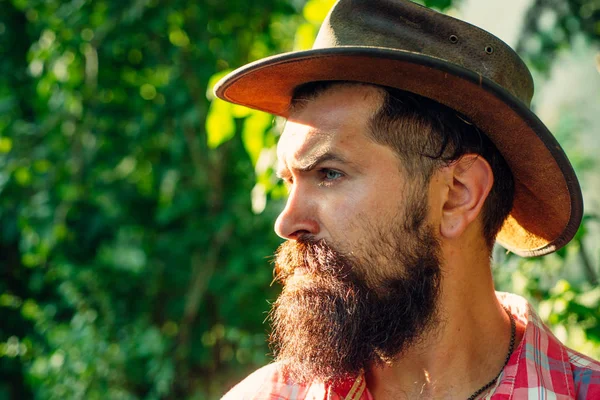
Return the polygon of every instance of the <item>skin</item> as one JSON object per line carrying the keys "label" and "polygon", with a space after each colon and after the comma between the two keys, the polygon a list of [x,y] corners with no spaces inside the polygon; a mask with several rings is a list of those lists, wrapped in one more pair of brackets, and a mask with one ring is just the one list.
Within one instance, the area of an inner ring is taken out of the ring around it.
{"label": "skin", "polygon": [[[441,243],[443,276],[439,312],[442,323],[397,359],[381,367],[374,367],[366,371],[367,385],[375,399],[424,398],[465,399],[497,375],[503,365],[510,339],[510,320],[496,298],[490,268],[489,251],[483,238],[480,210],[493,184],[493,174],[487,162],[476,155],[466,155],[460,160],[435,172],[426,190],[429,204],[428,223],[432,225]],[[367,251],[361,245],[374,229],[386,227],[398,217],[404,203],[403,194],[412,183],[403,175],[397,155],[389,148],[373,142],[367,135],[369,119],[382,105],[382,96],[378,89],[365,85],[333,87],[294,112],[289,118],[278,146],[279,174],[289,185],[289,197],[285,208],[276,221],[275,232],[284,239],[295,240],[304,235],[326,240],[340,251],[360,255]],[[378,271],[363,271],[367,280],[401,273],[402,265],[374,262],[372,267]],[[522,336],[523,326],[517,326],[517,345]]]}
{"label": "skin", "polygon": [[[363,134],[366,122],[376,109],[359,105],[365,102],[375,104],[379,97],[377,92],[369,91],[364,93],[357,93],[351,108],[338,106],[339,96],[326,97],[309,106],[295,118],[289,118],[278,146],[278,175],[288,183],[289,195],[286,207],[277,219],[275,230],[279,236],[292,240],[303,234],[308,234],[317,239],[326,239],[340,251],[362,257],[360,243],[369,241],[367,237],[377,227],[385,227],[391,219],[397,218],[399,207],[399,193],[406,191],[406,181],[399,173],[399,160],[393,151],[387,147],[374,143]],[[368,279],[370,271],[363,271]]]}

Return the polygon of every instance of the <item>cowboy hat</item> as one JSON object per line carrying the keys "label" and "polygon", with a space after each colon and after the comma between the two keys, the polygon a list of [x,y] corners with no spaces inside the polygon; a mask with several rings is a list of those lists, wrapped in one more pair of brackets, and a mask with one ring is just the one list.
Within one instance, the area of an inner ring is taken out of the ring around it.
{"label": "cowboy hat", "polygon": [[515,194],[514,207],[497,236],[497,241],[507,249],[521,256],[536,256],[550,253],[566,245],[574,236],[582,219],[583,205],[581,190],[572,166],[559,144],[547,128],[529,108],[534,89],[531,74],[519,56],[506,44],[488,32],[467,23],[406,0],[338,0],[326,18],[311,50],[286,53],[262,59],[237,69],[222,79],[215,87],[215,94],[221,99],[285,117],[295,88],[305,83],[319,81],[354,81],[398,88],[432,99],[465,115],[492,140],[506,160],[515,178]]}

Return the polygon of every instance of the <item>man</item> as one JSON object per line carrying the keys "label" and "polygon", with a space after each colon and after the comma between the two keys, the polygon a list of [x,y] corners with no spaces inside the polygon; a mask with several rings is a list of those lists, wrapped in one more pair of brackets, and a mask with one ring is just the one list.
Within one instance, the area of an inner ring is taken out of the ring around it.
{"label": "man", "polygon": [[273,347],[277,361],[255,372],[229,392],[225,399],[448,399],[600,398],[600,364],[561,345],[521,297],[495,292],[489,262],[494,241],[523,256],[547,254],[565,245],[574,236],[582,216],[581,192],[570,163],[552,135],[528,107],[534,89],[529,71],[515,53],[499,39],[473,26],[404,0],[340,0],[327,17],[312,50],[275,56],[241,68],[220,81],[215,93],[221,98],[288,118],[278,146],[279,174],[289,187],[288,203],[276,222],[276,232],[287,240],[276,253],[275,271],[284,288],[271,313]]}

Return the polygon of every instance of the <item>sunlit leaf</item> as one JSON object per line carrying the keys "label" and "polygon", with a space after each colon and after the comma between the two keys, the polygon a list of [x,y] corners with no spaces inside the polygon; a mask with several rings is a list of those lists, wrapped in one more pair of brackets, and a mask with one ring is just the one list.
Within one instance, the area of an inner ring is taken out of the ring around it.
{"label": "sunlit leaf", "polygon": [[600,304],[600,286],[581,294],[577,297],[577,301],[581,304],[592,309],[596,309],[599,313],[598,307]]}
{"label": "sunlit leaf", "polygon": [[215,148],[232,138],[235,134],[235,124],[232,113],[232,106],[231,104],[219,99],[215,99],[212,103],[206,119],[207,145],[211,148]]}
{"label": "sunlit leaf", "polygon": [[295,47],[294,45],[295,50],[305,50],[311,48],[315,39],[317,32],[317,30],[314,25],[307,23],[303,24],[297,29],[295,37]]}
{"label": "sunlit leaf", "polygon": [[0,153],[7,153],[11,151],[12,147],[12,142],[11,138],[4,137],[0,137]]}
{"label": "sunlit leaf", "polygon": [[260,153],[264,146],[264,138],[265,132],[271,125],[273,118],[270,114],[258,111],[253,111],[250,115],[244,122],[244,128],[242,134],[242,139],[246,150],[251,158],[253,165],[256,165]]}
{"label": "sunlit leaf", "polygon": [[169,32],[169,39],[173,45],[180,47],[185,47],[189,45],[190,41],[190,40],[186,32],[180,29],[176,29]]}
{"label": "sunlit leaf", "polygon": [[305,5],[303,11],[303,15],[306,20],[314,24],[320,24],[325,18],[329,11],[335,3],[335,0],[309,0]]}

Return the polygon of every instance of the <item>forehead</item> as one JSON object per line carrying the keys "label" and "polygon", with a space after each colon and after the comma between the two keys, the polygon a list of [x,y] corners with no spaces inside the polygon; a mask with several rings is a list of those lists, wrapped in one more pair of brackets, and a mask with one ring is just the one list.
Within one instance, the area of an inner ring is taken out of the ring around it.
{"label": "forehead", "polygon": [[298,106],[290,115],[278,145],[278,156],[280,161],[289,157],[298,158],[328,150],[333,147],[343,146],[350,148],[359,146],[362,141],[368,140],[366,133],[370,119],[382,104],[383,99],[382,92],[373,86],[363,85],[342,85],[332,87],[316,97]]}

